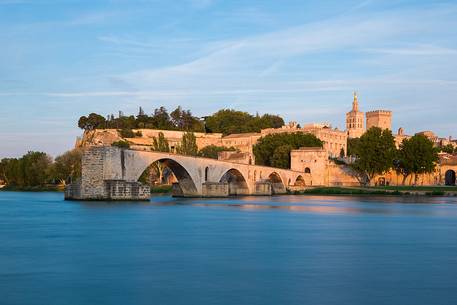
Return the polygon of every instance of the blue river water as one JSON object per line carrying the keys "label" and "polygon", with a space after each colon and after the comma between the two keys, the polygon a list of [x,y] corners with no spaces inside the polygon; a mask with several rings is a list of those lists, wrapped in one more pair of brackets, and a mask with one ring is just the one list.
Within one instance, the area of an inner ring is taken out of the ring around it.
{"label": "blue river water", "polygon": [[28,193],[0,192],[0,304],[238,304],[403,304],[457,304],[457,198],[405,197],[286,196],[225,199],[178,199],[159,195],[146,203],[66,202],[60,193]]}

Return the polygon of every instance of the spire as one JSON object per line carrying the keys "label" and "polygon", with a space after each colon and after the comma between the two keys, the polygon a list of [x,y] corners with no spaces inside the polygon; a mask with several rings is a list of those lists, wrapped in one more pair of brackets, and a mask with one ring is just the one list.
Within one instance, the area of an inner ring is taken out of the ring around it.
{"label": "spire", "polygon": [[353,93],[354,98],[352,106],[352,111],[357,112],[358,110],[358,98],[357,93],[355,90]]}

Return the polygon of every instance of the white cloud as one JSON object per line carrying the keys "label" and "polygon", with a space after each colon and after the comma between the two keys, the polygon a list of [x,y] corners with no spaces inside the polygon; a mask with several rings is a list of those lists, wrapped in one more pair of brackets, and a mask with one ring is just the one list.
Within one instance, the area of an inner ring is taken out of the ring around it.
{"label": "white cloud", "polygon": [[[439,29],[439,22],[428,17],[435,15],[439,16],[442,10],[432,11],[422,11],[410,16],[403,14],[387,14],[367,16],[363,18],[355,19],[351,17],[337,19],[294,27],[279,31],[232,41],[221,41],[216,44],[212,42],[211,52],[191,61],[163,68],[153,69],[144,69],[117,76],[122,80],[127,82],[139,90],[147,88],[162,89],[175,88],[188,89],[192,88],[205,89],[244,89],[248,87],[272,86],[262,79],[280,71],[282,67],[286,67],[288,62],[297,58],[310,58],[330,52],[362,51],[377,54],[406,55],[410,54],[421,55],[433,55],[454,54],[455,50],[443,47],[426,45],[420,45],[409,48],[401,48],[397,47],[385,48],[385,42],[394,43],[404,37],[420,34],[425,27],[428,31]],[[305,78],[314,78],[313,72],[317,74],[320,71],[306,71],[307,66],[303,66]],[[283,79],[276,78],[273,87],[282,86]],[[207,45],[203,45],[201,49],[209,49]]]}

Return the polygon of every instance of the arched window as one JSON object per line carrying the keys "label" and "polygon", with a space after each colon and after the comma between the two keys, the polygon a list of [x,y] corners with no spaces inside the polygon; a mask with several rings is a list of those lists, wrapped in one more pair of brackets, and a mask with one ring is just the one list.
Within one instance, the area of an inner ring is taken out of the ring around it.
{"label": "arched window", "polygon": [[205,169],[205,180],[204,178],[205,182],[207,182],[208,178],[209,169],[207,166]]}
{"label": "arched window", "polygon": [[305,169],[305,173],[311,173],[311,171],[309,167],[306,167]]}

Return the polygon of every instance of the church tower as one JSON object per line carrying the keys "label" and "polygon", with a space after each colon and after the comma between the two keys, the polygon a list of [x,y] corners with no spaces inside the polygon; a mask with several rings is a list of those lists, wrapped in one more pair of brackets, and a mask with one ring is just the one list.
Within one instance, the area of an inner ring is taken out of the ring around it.
{"label": "church tower", "polygon": [[359,111],[358,98],[357,94],[358,93],[354,92],[354,97],[352,105],[352,110],[346,114],[346,128],[348,135],[349,138],[358,138],[365,132],[364,119],[364,113]]}

